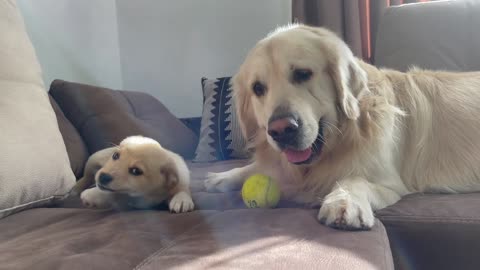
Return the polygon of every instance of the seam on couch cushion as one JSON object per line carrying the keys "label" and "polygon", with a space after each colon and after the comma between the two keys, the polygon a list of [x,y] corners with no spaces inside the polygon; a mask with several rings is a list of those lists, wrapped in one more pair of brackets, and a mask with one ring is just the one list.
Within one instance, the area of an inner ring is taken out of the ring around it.
{"label": "seam on couch cushion", "polygon": [[[390,241],[388,237],[387,238],[388,234],[385,227],[381,221],[380,221],[377,217],[376,222],[379,222],[381,225],[381,230],[385,237],[383,237],[383,240],[385,247],[389,246],[388,250],[386,247],[384,250],[384,268],[382,269],[394,269],[394,264],[391,250],[390,245]],[[390,263],[387,263],[387,258],[389,258],[391,259]]]}
{"label": "seam on couch cushion", "polygon": [[382,222],[385,221],[407,222],[426,223],[432,223],[430,222],[439,223],[479,223],[480,225],[480,219],[476,218],[443,218],[441,219],[437,217],[424,217],[414,216],[410,217],[400,216],[390,216],[388,217],[379,217],[379,218]]}
{"label": "seam on couch cushion", "polygon": [[122,91],[118,91],[121,95],[126,101],[129,105],[132,111],[132,114],[137,118],[139,118],[137,112],[136,113],[135,107],[129,98],[126,96],[125,92]]}
{"label": "seam on couch cushion", "polygon": [[18,212],[22,210],[39,207],[45,205],[47,205],[57,199],[65,197],[62,195],[54,195],[46,198],[44,198],[18,205],[16,205],[12,207],[0,210],[0,218],[3,217],[10,215],[10,213],[14,212]]}
{"label": "seam on couch cushion", "polygon": [[154,252],[138,264],[134,269],[135,270],[139,270],[145,266],[151,264],[152,260],[160,254],[175,245],[178,241],[179,240],[184,237],[188,234],[196,229],[201,225],[207,222],[208,221],[210,221],[222,213],[223,212],[218,212],[187,230],[179,235],[174,239],[169,242],[168,244]]}
{"label": "seam on couch cushion", "polygon": [[477,216],[437,216],[429,215],[409,214],[383,214],[385,215],[379,214],[374,215],[379,218],[387,218],[391,217],[398,218],[431,218],[436,219],[434,218],[451,219],[473,219],[480,220],[480,218]]}

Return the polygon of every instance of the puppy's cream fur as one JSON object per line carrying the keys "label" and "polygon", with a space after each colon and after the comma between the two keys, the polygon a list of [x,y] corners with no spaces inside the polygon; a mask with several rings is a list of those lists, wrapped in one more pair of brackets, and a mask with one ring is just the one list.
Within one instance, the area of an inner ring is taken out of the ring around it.
{"label": "puppy's cream fur", "polygon": [[[121,206],[125,203],[136,208],[144,208],[154,206],[168,200],[170,210],[177,213],[191,211],[195,207],[191,198],[189,189],[190,173],[183,159],[178,155],[164,148],[155,140],[140,136],[132,136],[123,140],[118,147],[107,148],[92,155],[87,162],[84,177],[78,181],[70,194],[79,194],[84,204],[89,207],[107,208],[114,206]],[[99,177],[102,173],[110,175],[113,180],[103,187],[99,182]],[[96,187],[84,190],[95,183]]]}
{"label": "puppy's cream fur", "polygon": [[[292,197],[300,202],[322,204],[317,219],[330,226],[346,229],[371,228],[374,223],[374,210],[383,208],[396,202],[404,195],[415,192],[467,192],[480,191],[480,78],[479,72],[462,73],[442,72],[413,69],[405,73],[386,69],[379,69],[354,57],[347,45],[339,38],[328,30],[300,25],[291,25],[274,32],[258,43],[250,52],[233,81],[235,100],[244,135],[251,140],[256,153],[253,164],[218,174],[210,174],[204,184],[209,191],[223,191],[240,188],[246,176],[256,172],[261,172],[269,175],[288,186]],[[320,155],[311,163],[306,165],[291,165],[266,132],[269,118],[278,106],[286,106],[298,113],[305,123],[305,140],[311,140],[318,134],[320,118],[324,120],[323,148]],[[301,83],[291,83],[292,71],[298,68],[309,69],[314,73],[309,80]],[[261,97],[254,96],[251,85],[260,80],[267,88],[265,95]]]}

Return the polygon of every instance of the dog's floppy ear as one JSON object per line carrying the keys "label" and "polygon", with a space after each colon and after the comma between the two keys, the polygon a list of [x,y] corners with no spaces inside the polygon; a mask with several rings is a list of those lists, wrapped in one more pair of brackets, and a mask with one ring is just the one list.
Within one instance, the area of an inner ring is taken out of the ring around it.
{"label": "dog's floppy ear", "polygon": [[236,116],[239,122],[244,138],[249,141],[254,138],[256,134],[259,127],[256,120],[253,107],[251,103],[252,93],[245,84],[240,78],[238,74],[231,79],[231,85],[233,89],[234,95],[234,99],[236,110]]}
{"label": "dog's floppy ear", "polygon": [[322,49],[323,53],[327,60],[327,71],[332,79],[334,86],[336,89],[340,108],[347,118],[354,120],[360,116],[360,111],[358,98],[361,93],[368,90],[367,83],[367,74],[360,66],[358,61],[354,56],[352,52],[343,40],[341,39],[334,33],[322,28],[306,27],[305,28],[317,34],[319,38],[319,45]]}
{"label": "dog's floppy ear", "polygon": [[178,171],[176,167],[173,163],[168,163],[168,164],[164,166],[160,169],[160,173],[164,176],[165,182],[165,187],[166,185],[168,189],[174,188],[177,185],[179,181],[178,176]]}
{"label": "dog's floppy ear", "polygon": [[340,48],[340,54],[332,58],[332,60],[329,64],[328,71],[332,79],[338,95],[339,102],[339,106],[348,119],[356,120],[360,115],[360,111],[358,99],[359,95],[364,91],[368,91],[367,84],[367,76],[365,71],[358,64],[351,51],[347,48],[344,49]]}

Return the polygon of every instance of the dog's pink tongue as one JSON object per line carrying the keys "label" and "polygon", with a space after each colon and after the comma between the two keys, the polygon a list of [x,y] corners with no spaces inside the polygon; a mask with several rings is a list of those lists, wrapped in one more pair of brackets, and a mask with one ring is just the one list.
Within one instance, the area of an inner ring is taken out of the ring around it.
{"label": "dog's pink tongue", "polygon": [[298,163],[303,162],[310,158],[312,152],[311,148],[307,148],[309,149],[301,150],[301,151],[289,149],[284,150],[284,152],[286,155],[289,162],[294,163]]}

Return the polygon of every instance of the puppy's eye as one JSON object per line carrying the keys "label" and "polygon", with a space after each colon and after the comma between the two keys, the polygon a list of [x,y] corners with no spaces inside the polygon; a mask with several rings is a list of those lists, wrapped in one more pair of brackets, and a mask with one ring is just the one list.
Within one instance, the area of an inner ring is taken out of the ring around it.
{"label": "puppy's eye", "polygon": [[138,176],[143,174],[143,171],[136,167],[131,167],[133,168],[129,168],[129,172],[131,175]]}
{"label": "puppy's eye", "polygon": [[295,69],[293,72],[293,82],[297,83],[301,83],[307,81],[312,77],[313,73],[310,69]]}
{"label": "puppy's eye", "polygon": [[257,97],[263,96],[265,93],[266,87],[261,83],[257,81],[252,85],[252,89],[254,93]]}
{"label": "puppy's eye", "polygon": [[120,156],[121,155],[117,152],[115,152],[112,157],[113,160],[118,160]]}

